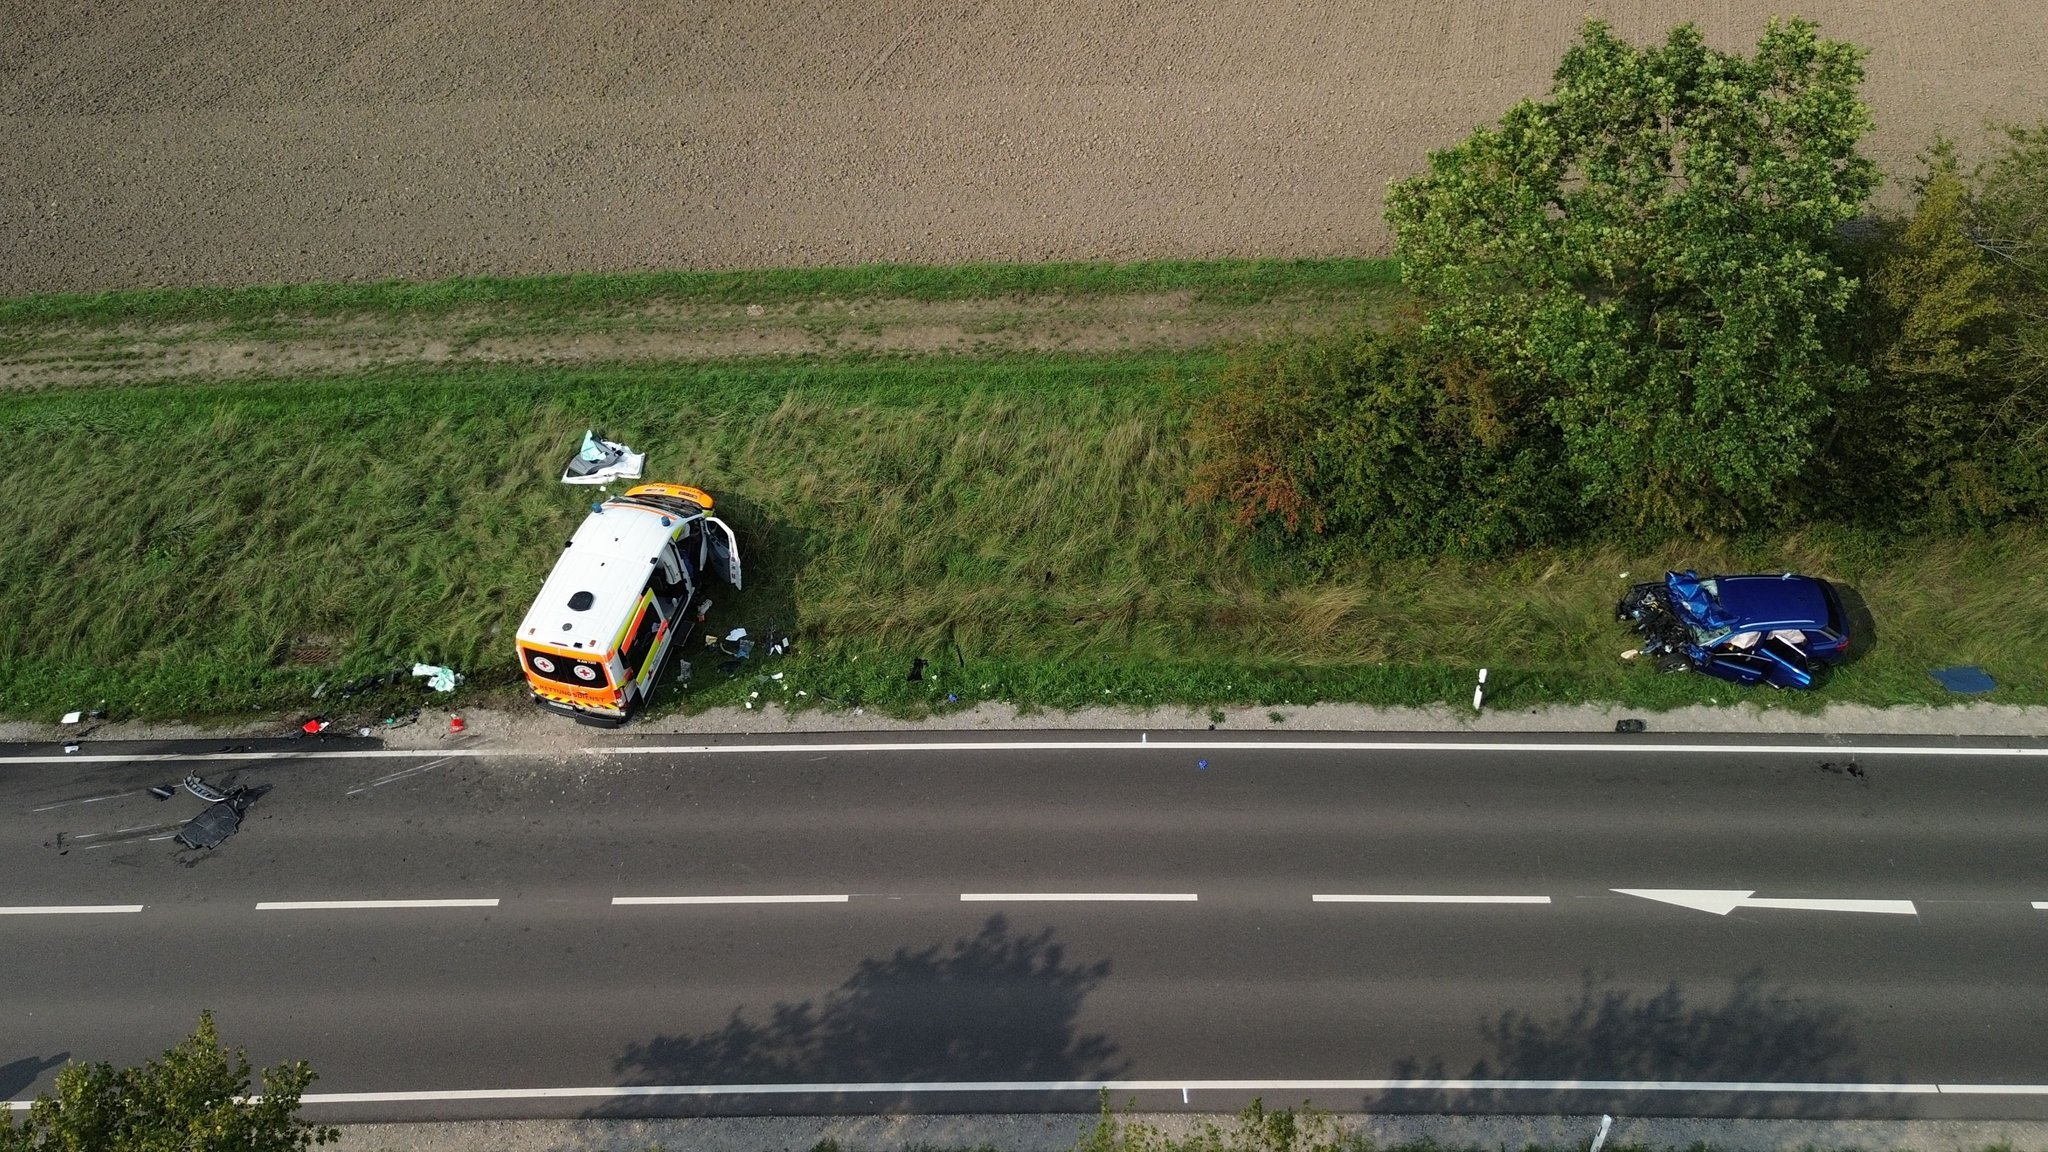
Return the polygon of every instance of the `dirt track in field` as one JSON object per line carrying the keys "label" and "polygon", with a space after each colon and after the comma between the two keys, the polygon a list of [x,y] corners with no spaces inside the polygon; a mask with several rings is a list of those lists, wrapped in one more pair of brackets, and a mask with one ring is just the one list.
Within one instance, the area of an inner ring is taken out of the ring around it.
{"label": "dirt track in field", "polygon": [[[247,0],[10,0],[0,21],[0,293],[182,283],[237,283],[680,267],[1220,256],[1316,256],[1384,251],[1383,185],[1520,97],[1538,93],[1589,7],[1640,39],[1690,17],[1726,48],[1751,44],[1778,0],[1186,0],[917,3],[906,0],[705,0],[667,5],[645,0],[388,0],[295,4]],[[1870,150],[1895,172],[1938,130],[1973,139],[1985,118],[2031,121],[2048,114],[2048,23],[2037,0],[1809,0],[1803,12],[1871,50],[1867,96],[1881,125]]]}

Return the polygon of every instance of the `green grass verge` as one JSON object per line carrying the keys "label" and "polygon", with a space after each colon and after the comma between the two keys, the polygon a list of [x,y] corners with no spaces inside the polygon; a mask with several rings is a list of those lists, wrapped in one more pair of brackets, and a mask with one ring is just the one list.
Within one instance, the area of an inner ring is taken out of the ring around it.
{"label": "green grass verge", "polygon": [[[302,704],[315,684],[413,658],[457,665],[480,687],[513,685],[510,632],[592,496],[553,481],[583,427],[596,424],[650,451],[651,475],[708,487],[743,535],[749,591],[714,610],[715,626],[779,624],[805,638],[800,656],[727,680],[707,660],[680,699],[688,706],[781,698],[924,713],[995,699],[1048,707],[1240,701],[1287,707],[1326,699],[1412,704],[1468,699],[1473,669],[1488,665],[1497,708],[1602,698],[1648,708],[1740,698],[1805,708],[1833,699],[1884,704],[1943,700],[1924,672],[1939,663],[1980,662],[2002,681],[1994,700],[2047,703],[2048,532],[1892,544],[1850,534],[1812,534],[1735,544],[1540,551],[1499,562],[1362,563],[1309,575],[1232,531],[1213,509],[1188,505],[1187,413],[1216,366],[1202,355],[754,362],[576,370],[506,367],[315,380],[32,394],[0,398],[6,500],[0,516],[0,713],[43,715],[104,700],[123,715],[212,714]],[[1609,615],[1624,578],[1678,566],[1820,570],[1858,589],[1878,620],[1873,649],[1814,694],[1747,693],[1701,677],[1660,677],[1614,659],[1629,639]],[[905,679],[914,657],[930,660],[924,680]]]}
{"label": "green grass verge", "polygon": [[1399,284],[1398,265],[1390,259],[1093,262],[938,266],[873,265],[845,268],[785,268],[744,271],[678,271],[514,277],[468,277],[432,281],[143,289],[90,293],[52,293],[0,300],[0,328],[210,321],[255,322],[281,316],[438,315],[467,310],[551,315],[634,308],[663,302],[766,304],[818,298],[944,300],[1056,295],[1095,296],[1184,291],[1223,301],[1252,301],[1284,296],[1342,295]]}

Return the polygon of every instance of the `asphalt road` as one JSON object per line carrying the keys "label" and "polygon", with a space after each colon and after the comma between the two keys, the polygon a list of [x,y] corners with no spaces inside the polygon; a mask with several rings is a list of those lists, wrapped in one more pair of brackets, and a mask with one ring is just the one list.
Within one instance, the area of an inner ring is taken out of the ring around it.
{"label": "asphalt road", "polygon": [[[1603,1110],[1638,1114],[2048,1117],[2048,882],[2048,745],[1773,747],[1728,743],[1682,749],[1605,737],[1564,749],[1551,742],[1285,747],[1207,735],[1182,747],[1118,734],[1029,736],[1022,747],[919,747],[783,740],[784,750],[554,756],[332,756],[373,744],[282,744],[188,762],[133,760],[164,748],[0,749],[0,1098],[33,1096],[65,1058],[137,1062],[174,1042],[206,1006],[258,1062],[308,1058],[322,1075],[315,1112],[335,1119],[844,1110],[1089,1108],[1102,1081],[1149,1107],[1233,1108],[1253,1095],[1347,1110]],[[213,782],[270,785],[235,838],[209,853],[162,838],[203,805],[141,791],[196,770]],[[368,900],[431,905],[268,907]]]}

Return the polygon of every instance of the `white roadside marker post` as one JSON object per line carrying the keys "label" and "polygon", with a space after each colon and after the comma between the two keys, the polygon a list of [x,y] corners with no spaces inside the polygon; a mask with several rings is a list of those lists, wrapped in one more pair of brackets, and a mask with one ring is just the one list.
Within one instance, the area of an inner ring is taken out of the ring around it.
{"label": "white roadside marker post", "polygon": [[1478,673],[1478,680],[1474,690],[1472,706],[1475,713],[1480,712],[1483,708],[1487,675],[1487,669],[1481,668]]}
{"label": "white roadside marker post", "polygon": [[1608,1136],[1613,1120],[1611,1115],[1603,1114],[1599,1129],[1591,1144],[1589,1152],[1600,1152]]}

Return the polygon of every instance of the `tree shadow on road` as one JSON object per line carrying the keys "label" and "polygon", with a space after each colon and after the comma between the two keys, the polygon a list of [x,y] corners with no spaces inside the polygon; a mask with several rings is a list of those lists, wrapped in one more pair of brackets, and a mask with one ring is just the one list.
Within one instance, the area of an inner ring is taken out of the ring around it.
{"label": "tree shadow on road", "polygon": [[[1480,1032],[1491,1053],[1463,1071],[1449,1071],[1441,1058],[1397,1062],[1391,1078],[1429,1080],[1546,1080],[1743,1084],[1868,1083],[1871,1079],[1858,1062],[1848,1012],[1839,1006],[1817,1005],[1782,988],[1768,988],[1762,972],[1739,977],[1727,998],[1715,1001],[1689,996],[1675,982],[1654,995],[1603,986],[1589,974],[1584,977],[1578,1004],[1560,1017],[1546,1020],[1515,1009],[1481,1023]],[[1726,1116],[1848,1116],[1895,1113],[1892,1096],[1766,1092],[1684,1094],[1614,1088],[1569,1096],[1610,1111],[1652,1116],[1684,1104]],[[1405,1111],[1538,1111],[1565,1105],[1566,1093],[1548,1101],[1535,1092],[1482,1089],[1426,1089],[1391,1092],[1376,1106]]]}
{"label": "tree shadow on road", "polygon": [[[631,1085],[790,1084],[1099,1080],[1119,1076],[1125,1069],[1114,1044],[1101,1034],[1076,1034],[1075,1025],[1082,1002],[1110,973],[1109,961],[1072,964],[1050,930],[1020,934],[999,914],[988,919],[975,935],[941,945],[864,960],[843,984],[815,1002],[778,1003],[757,1020],[737,1009],[721,1029],[700,1034],[661,1035],[629,1046],[613,1063],[621,1083]],[[687,1100],[669,1096],[660,1102],[623,1100],[594,1111],[594,1115],[644,1115],[651,1111],[672,1112]],[[859,1093],[862,1110],[882,1109],[900,1101],[901,1093]],[[806,1100],[829,1104],[831,1095]]]}
{"label": "tree shadow on road", "polygon": [[31,1056],[0,1064],[0,1100],[12,1100],[35,1083],[45,1071],[62,1066],[71,1057],[67,1051],[47,1058]]}

